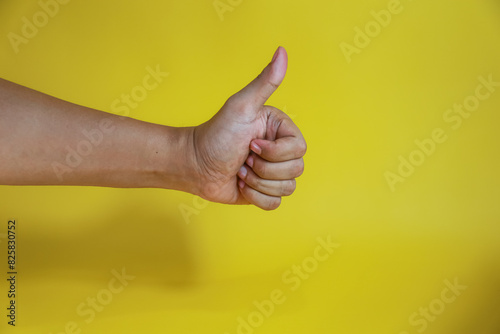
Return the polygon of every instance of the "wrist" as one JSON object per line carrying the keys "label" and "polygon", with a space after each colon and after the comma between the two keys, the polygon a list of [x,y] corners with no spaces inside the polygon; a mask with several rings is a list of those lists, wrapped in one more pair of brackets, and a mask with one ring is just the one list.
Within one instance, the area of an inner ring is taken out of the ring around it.
{"label": "wrist", "polygon": [[157,183],[156,187],[160,188],[177,190],[197,195],[199,194],[199,178],[196,171],[196,163],[194,141],[194,127],[172,127],[164,126],[159,138],[153,140],[150,151],[154,158],[154,173],[157,177]]}

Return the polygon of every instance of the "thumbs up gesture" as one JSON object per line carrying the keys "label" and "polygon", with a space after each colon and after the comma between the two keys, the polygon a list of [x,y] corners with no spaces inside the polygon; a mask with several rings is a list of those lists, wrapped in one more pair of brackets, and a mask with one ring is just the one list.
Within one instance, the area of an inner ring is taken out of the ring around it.
{"label": "thumbs up gesture", "polygon": [[285,77],[288,60],[285,48],[279,47],[272,60],[257,78],[236,94],[230,97],[218,113],[208,121],[194,128],[193,139],[195,156],[193,159],[197,176],[197,195],[211,201],[229,204],[252,204],[266,210],[273,210],[279,207],[282,196],[288,196],[294,192],[296,185],[295,179],[302,174],[304,167],[303,157],[306,151],[306,143],[299,129],[285,113],[273,107],[265,105],[270,96],[275,92]]}

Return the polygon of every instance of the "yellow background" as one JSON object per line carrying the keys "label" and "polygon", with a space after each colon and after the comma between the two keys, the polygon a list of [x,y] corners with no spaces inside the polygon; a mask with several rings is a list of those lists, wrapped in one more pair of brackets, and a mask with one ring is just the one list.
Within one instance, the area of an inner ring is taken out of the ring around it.
{"label": "yellow background", "polygon": [[[284,291],[286,300],[254,333],[276,333],[415,334],[422,328],[409,324],[409,317],[439,297],[447,281],[457,280],[468,288],[426,327],[425,333],[500,333],[500,157],[500,88],[455,131],[442,119],[445,111],[474,93],[480,75],[500,80],[500,6],[498,1],[401,0],[402,10],[349,64],[339,48],[342,42],[353,44],[355,29],[373,20],[370,11],[386,9],[389,1],[290,1],[244,0],[219,17],[211,1],[70,1],[15,54],[7,36],[10,31],[21,35],[23,15],[30,19],[41,9],[37,1],[3,0],[0,4],[0,76],[69,101],[110,112],[112,102],[142,82],[147,66],[158,66],[171,75],[130,113],[133,118],[176,126],[201,124],[214,114],[228,97],[254,78],[270,60],[277,45],[285,46],[290,57],[287,78],[268,103],[288,112],[301,129],[308,143],[305,174],[298,179],[298,190],[274,212],[199,202],[191,194],[155,189],[114,189],[71,187],[0,187],[0,234],[5,233],[9,217],[18,221],[18,309],[16,333],[62,333],[67,323],[74,320],[84,333],[237,333],[238,317],[246,318],[275,288]],[[383,173],[397,170],[399,154],[407,157],[416,147],[413,140],[428,138],[435,127],[444,129],[449,138],[392,193]],[[136,277],[89,325],[75,312],[78,305],[105,288],[112,277],[111,270],[123,268]],[[282,274],[314,253],[317,237],[330,237],[341,246],[294,292],[282,279]],[[6,282],[1,273],[1,333],[15,332],[6,326]],[[6,267],[6,239],[0,239],[2,269]]]}

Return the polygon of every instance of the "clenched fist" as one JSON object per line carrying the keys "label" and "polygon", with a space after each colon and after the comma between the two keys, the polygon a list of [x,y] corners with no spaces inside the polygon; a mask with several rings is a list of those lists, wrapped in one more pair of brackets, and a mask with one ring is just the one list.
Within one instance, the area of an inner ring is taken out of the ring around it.
{"label": "clenched fist", "polygon": [[265,210],[274,210],[281,204],[281,197],[290,195],[294,192],[296,185],[295,179],[301,175],[304,169],[303,157],[306,152],[306,143],[299,129],[285,113],[265,103],[280,85],[286,74],[288,60],[285,48],[279,47],[272,60],[258,77],[247,86],[227,100],[223,107],[212,119],[194,128],[193,136],[199,195],[204,198],[211,201],[230,204],[253,204]]}

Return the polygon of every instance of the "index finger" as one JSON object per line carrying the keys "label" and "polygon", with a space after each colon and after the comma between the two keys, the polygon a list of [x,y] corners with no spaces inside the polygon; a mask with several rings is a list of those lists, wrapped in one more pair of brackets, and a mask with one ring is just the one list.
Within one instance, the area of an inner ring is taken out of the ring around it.
{"label": "index finger", "polygon": [[289,118],[285,118],[281,123],[276,134],[275,140],[255,139],[250,143],[250,149],[264,159],[271,162],[281,162],[300,158],[304,156],[307,150],[307,145],[302,134],[296,125]]}

